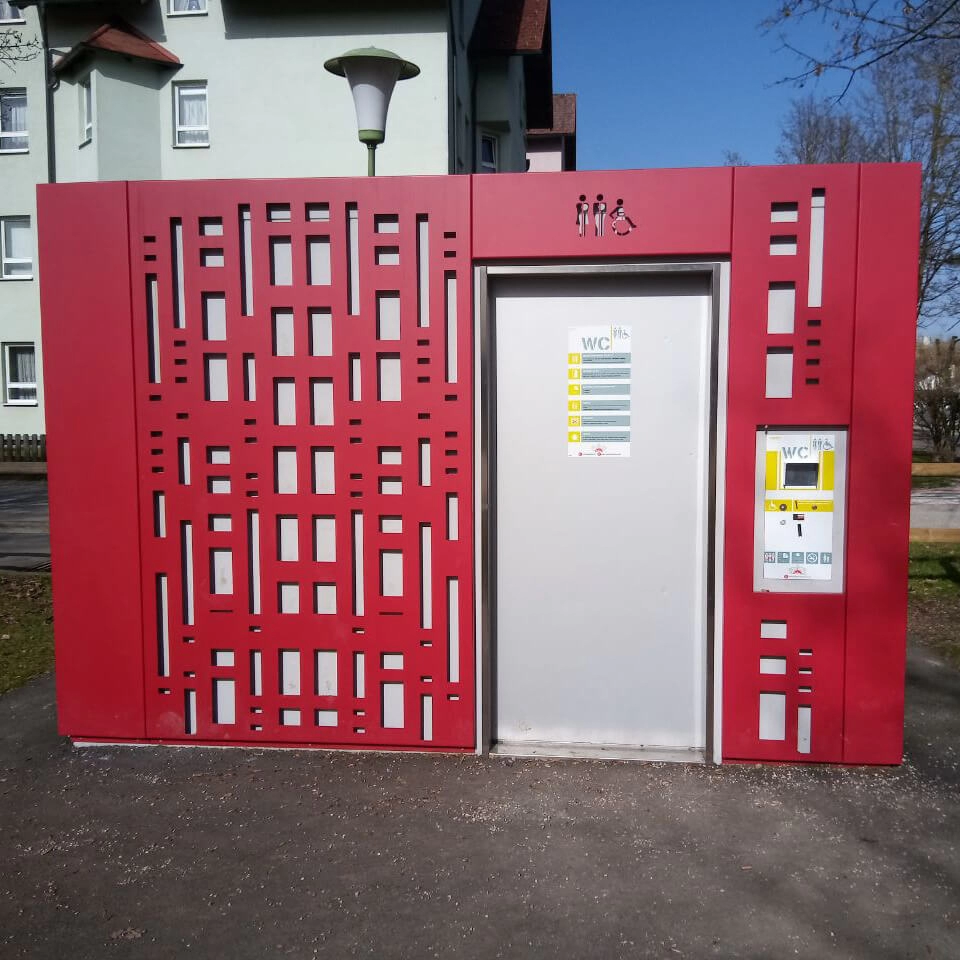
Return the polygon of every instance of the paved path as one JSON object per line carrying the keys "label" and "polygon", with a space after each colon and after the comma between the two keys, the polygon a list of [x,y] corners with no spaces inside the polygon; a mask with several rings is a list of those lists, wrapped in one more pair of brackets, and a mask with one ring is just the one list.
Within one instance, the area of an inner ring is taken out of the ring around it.
{"label": "paved path", "polygon": [[182,748],[73,748],[55,736],[52,680],[47,678],[0,698],[0,957],[40,960],[263,958],[545,958],[800,958],[806,960],[956,960],[960,949],[960,675],[924,652],[910,651],[906,766],[882,769],[772,766],[717,767],[578,761],[507,760],[457,756]]}
{"label": "paved path", "polygon": [[945,487],[914,490],[911,499],[911,527],[932,528],[960,528],[960,483],[955,483]]}
{"label": "paved path", "polygon": [[47,497],[47,483],[45,478],[20,478],[0,475],[0,569],[50,570],[49,515]]}

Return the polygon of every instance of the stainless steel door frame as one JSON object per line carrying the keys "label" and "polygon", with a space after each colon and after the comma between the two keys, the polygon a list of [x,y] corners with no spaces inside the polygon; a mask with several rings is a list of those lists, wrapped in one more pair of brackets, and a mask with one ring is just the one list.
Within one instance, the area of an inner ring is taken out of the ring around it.
{"label": "stainless steel door frame", "polygon": [[495,648],[496,626],[496,518],[496,340],[492,314],[491,281],[501,277],[581,277],[600,278],[621,275],[640,275],[665,277],[699,275],[708,279],[711,303],[709,374],[708,386],[710,419],[708,441],[706,580],[705,720],[705,758],[716,758],[714,735],[718,727],[716,635],[719,598],[717,579],[718,549],[718,484],[722,491],[722,478],[718,478],[718,389],[721,347],[725,350],[725,330],[721,330],[722,296],[729,265],[723,260],[673,260],[669,261],[481,264],[475,265],[474,280],[477,389],[474,418],[478,426],[477,474],[475,480],[476,512],[477,628],[477,753],[490,753],[494,724]]}

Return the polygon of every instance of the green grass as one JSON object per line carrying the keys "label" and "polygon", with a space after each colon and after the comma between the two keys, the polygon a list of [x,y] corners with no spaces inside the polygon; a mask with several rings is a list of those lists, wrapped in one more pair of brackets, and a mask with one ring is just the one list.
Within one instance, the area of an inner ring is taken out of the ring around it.
{"label": "green grass", "polygon": [[46,574],[24,574],[2,573],[0,577],[0,694],[19,686],[31,679],[51,670],[54,662],[53,623],[50,576]]}
{"label": "green grass", "polygon": [[930,597],[952,598],[960,598],[960,544],[912,543],[910,547],[909,582],[909,592],[911,600],[921,601]]}

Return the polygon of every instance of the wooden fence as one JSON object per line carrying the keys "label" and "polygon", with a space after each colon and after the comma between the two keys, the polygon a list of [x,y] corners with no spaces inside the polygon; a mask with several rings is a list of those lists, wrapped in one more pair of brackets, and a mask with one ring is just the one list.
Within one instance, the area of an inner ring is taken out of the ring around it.
{"label": "wooden fence", "polygon": [[46,443],[46,435],[0,434],[0,462],[45,462],[47,458]]}

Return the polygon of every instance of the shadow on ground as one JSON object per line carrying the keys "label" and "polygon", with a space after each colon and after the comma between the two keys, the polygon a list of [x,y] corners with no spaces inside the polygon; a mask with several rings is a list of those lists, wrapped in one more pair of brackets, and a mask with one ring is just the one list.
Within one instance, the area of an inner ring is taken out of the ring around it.
{"label": "shadow on ground", "polygon": [[909,659],[907,763],[896,769],[717,767],[577,761],[514,761],[447,756],[144,748],[74,748],[55,736],[52,678],[46,678],[0,699],[0,956],[33,958],[308,957],[713,957],[893,960],[960,957],[960,771],[960,675],[923,650],[912,650]]}

